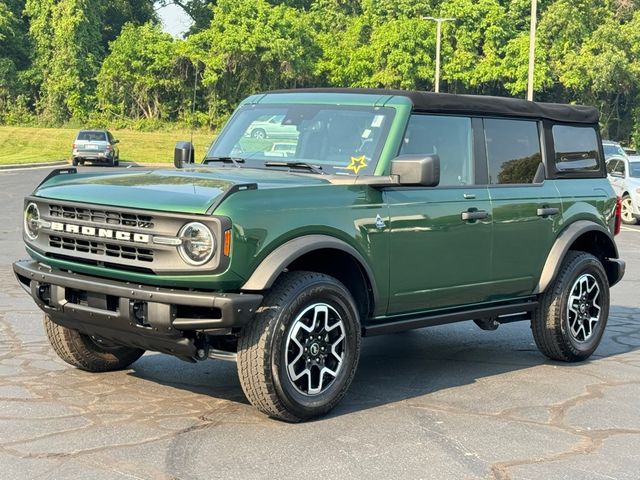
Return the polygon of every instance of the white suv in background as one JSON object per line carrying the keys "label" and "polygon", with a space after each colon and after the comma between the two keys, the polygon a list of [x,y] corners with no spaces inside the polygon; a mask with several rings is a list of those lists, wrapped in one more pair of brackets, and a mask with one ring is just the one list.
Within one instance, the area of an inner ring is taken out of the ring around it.
{"label": "white suv in background", "polygon": [[633,156],[629,157],[625,156],[613,156],[607,160],[607,166],[608,178],[617,195],[621,197],[622,201],[622,220],[625,224],[636,225],[640,216],[640,156]]}

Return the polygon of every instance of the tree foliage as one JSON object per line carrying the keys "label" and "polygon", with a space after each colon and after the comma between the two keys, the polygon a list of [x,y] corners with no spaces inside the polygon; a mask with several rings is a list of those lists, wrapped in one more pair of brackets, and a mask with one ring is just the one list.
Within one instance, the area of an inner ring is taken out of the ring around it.
{"label": "tree foliage", "polygon": [[[527,88],[530,0],[16,0],[0,2],[0,122],[19,122],[37,115],[39,123],[82,122],[89,118],[105,121],[194,121],[216,128],[242,98],[257,92],[281,88],[324,86],[383,87],[432,90],[434,86],[435,54],[435,23],[423,17],[451,17],[456,20],[443,24],[441,88],[447,92],[523,96]],[[538,100],[591,104],[601,109],[603,134],[622,141],[640,137],[640,0],[547,0],[539,3],[535,87]],[[184,39],[173,38],[159,30],[156,8],[170,3],[182,8],[194,23]],[[195,118],[191,113],[195,79],[198,83]]]}

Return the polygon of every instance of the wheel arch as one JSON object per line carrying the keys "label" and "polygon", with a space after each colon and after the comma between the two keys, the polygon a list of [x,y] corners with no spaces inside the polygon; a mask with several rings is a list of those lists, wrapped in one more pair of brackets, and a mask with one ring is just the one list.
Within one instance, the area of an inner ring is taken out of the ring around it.
{"label": "wheel arch", "polygon": [[261,291],[269,289],[281,274],[290,270],[306,270],[329,275],[342,282],[352,294],[356,302],[363,321],[369,316],[374,313],[379,306],[377,285],[372,271],[364,258],[354,247],[343,241],[327,235],[305,235],[291,240],[281,245],[265,257],[242,287],[242,291]]}
{"label": "wheel arch", "polygon": [[624,273],[624,262],[618,260],[618,250],[612,235],[609,230],[597,223],[585,220],[580,220],[573,223],[563,230],[557,238],[545,262],[539,282],[534,291],[535,294],[543,293],[556,277],[564,258],[569,251],[576,250],[590,253],[599,258],[602,262],[611,286],[617,283],[622,277]]}

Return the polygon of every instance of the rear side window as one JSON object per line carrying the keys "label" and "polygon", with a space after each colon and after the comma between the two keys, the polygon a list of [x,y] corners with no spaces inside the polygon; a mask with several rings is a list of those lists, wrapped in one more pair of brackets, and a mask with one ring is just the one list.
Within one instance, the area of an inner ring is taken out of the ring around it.
{"label": "rear side window", "polygon": [[600,171],[601,161],[599,151],[597,134],[593,127],[583,127],[560,125],[554,125],[552,129],[555,149],[555,165],[558,172],[577,173],[591,173]]}
{"label": "rear side window", "polygon": [[470,117],[462,117],[438,115],[425,115],[415,114],[410,118],[400,154],[437,154],[440,159],[441,176],[439,186],[451,186],[470,185],[474,183],[474,176],[473,137]]}
{"label": "rear side window", "polygon": [[542,160],[537,122],[533,121],[500,119],[484,119],[484,127],[489,177],[489,184],[532,184]]}

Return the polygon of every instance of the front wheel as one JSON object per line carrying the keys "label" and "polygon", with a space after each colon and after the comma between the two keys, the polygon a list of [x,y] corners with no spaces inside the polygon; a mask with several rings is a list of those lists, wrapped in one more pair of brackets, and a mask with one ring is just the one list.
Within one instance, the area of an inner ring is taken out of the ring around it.
{"label": "front wheel", "polygon": [[242,330],[238,346],[238,371],[242,387],[249,401],[262,412],[274,418],[292,422],[307,420],[327,413],[339,402],[346,392],[354,376],[360,354],[361,332],[358,312],[350,292],[337,280],[327,275],[309,272],[291,272],[283,275],[267,295],[254,320]]}
{"label": "front wheel", "polygon": [[623,223],[629,225],[636,225],[637,221],[633,214],[633,205],[631,197],[627,194],[622,197],[621,202],[621,218]]}
{"label": "front wheel", "polygon": [[608,280],[602,264],[599,259],[588,253],[577,251],[569,251],[563,261],[556,278],[541,297],[539,305],[533,315],[531,324],[534,338],[539,350],[549,358],[562,361],[573,362],[585,360],[596,350],[602,338],[608,318],[610,301]]}
{"label": "front wheel", "polygon": [[112,345],[101,340],[78,332],[55,323],[45,314],[44,321],[45,331],[52,347],[58,356],[67,363],[77,368],[91,372],[106,372],[124,369],[137,360],[144,354],[144,350],[129,347]]}
{"label": "front wheel", "polygon": [[266,132],[264,129],[258,128],[253,130],[252,129],[251,136],[252,138],[261,140],[266,138]]}

